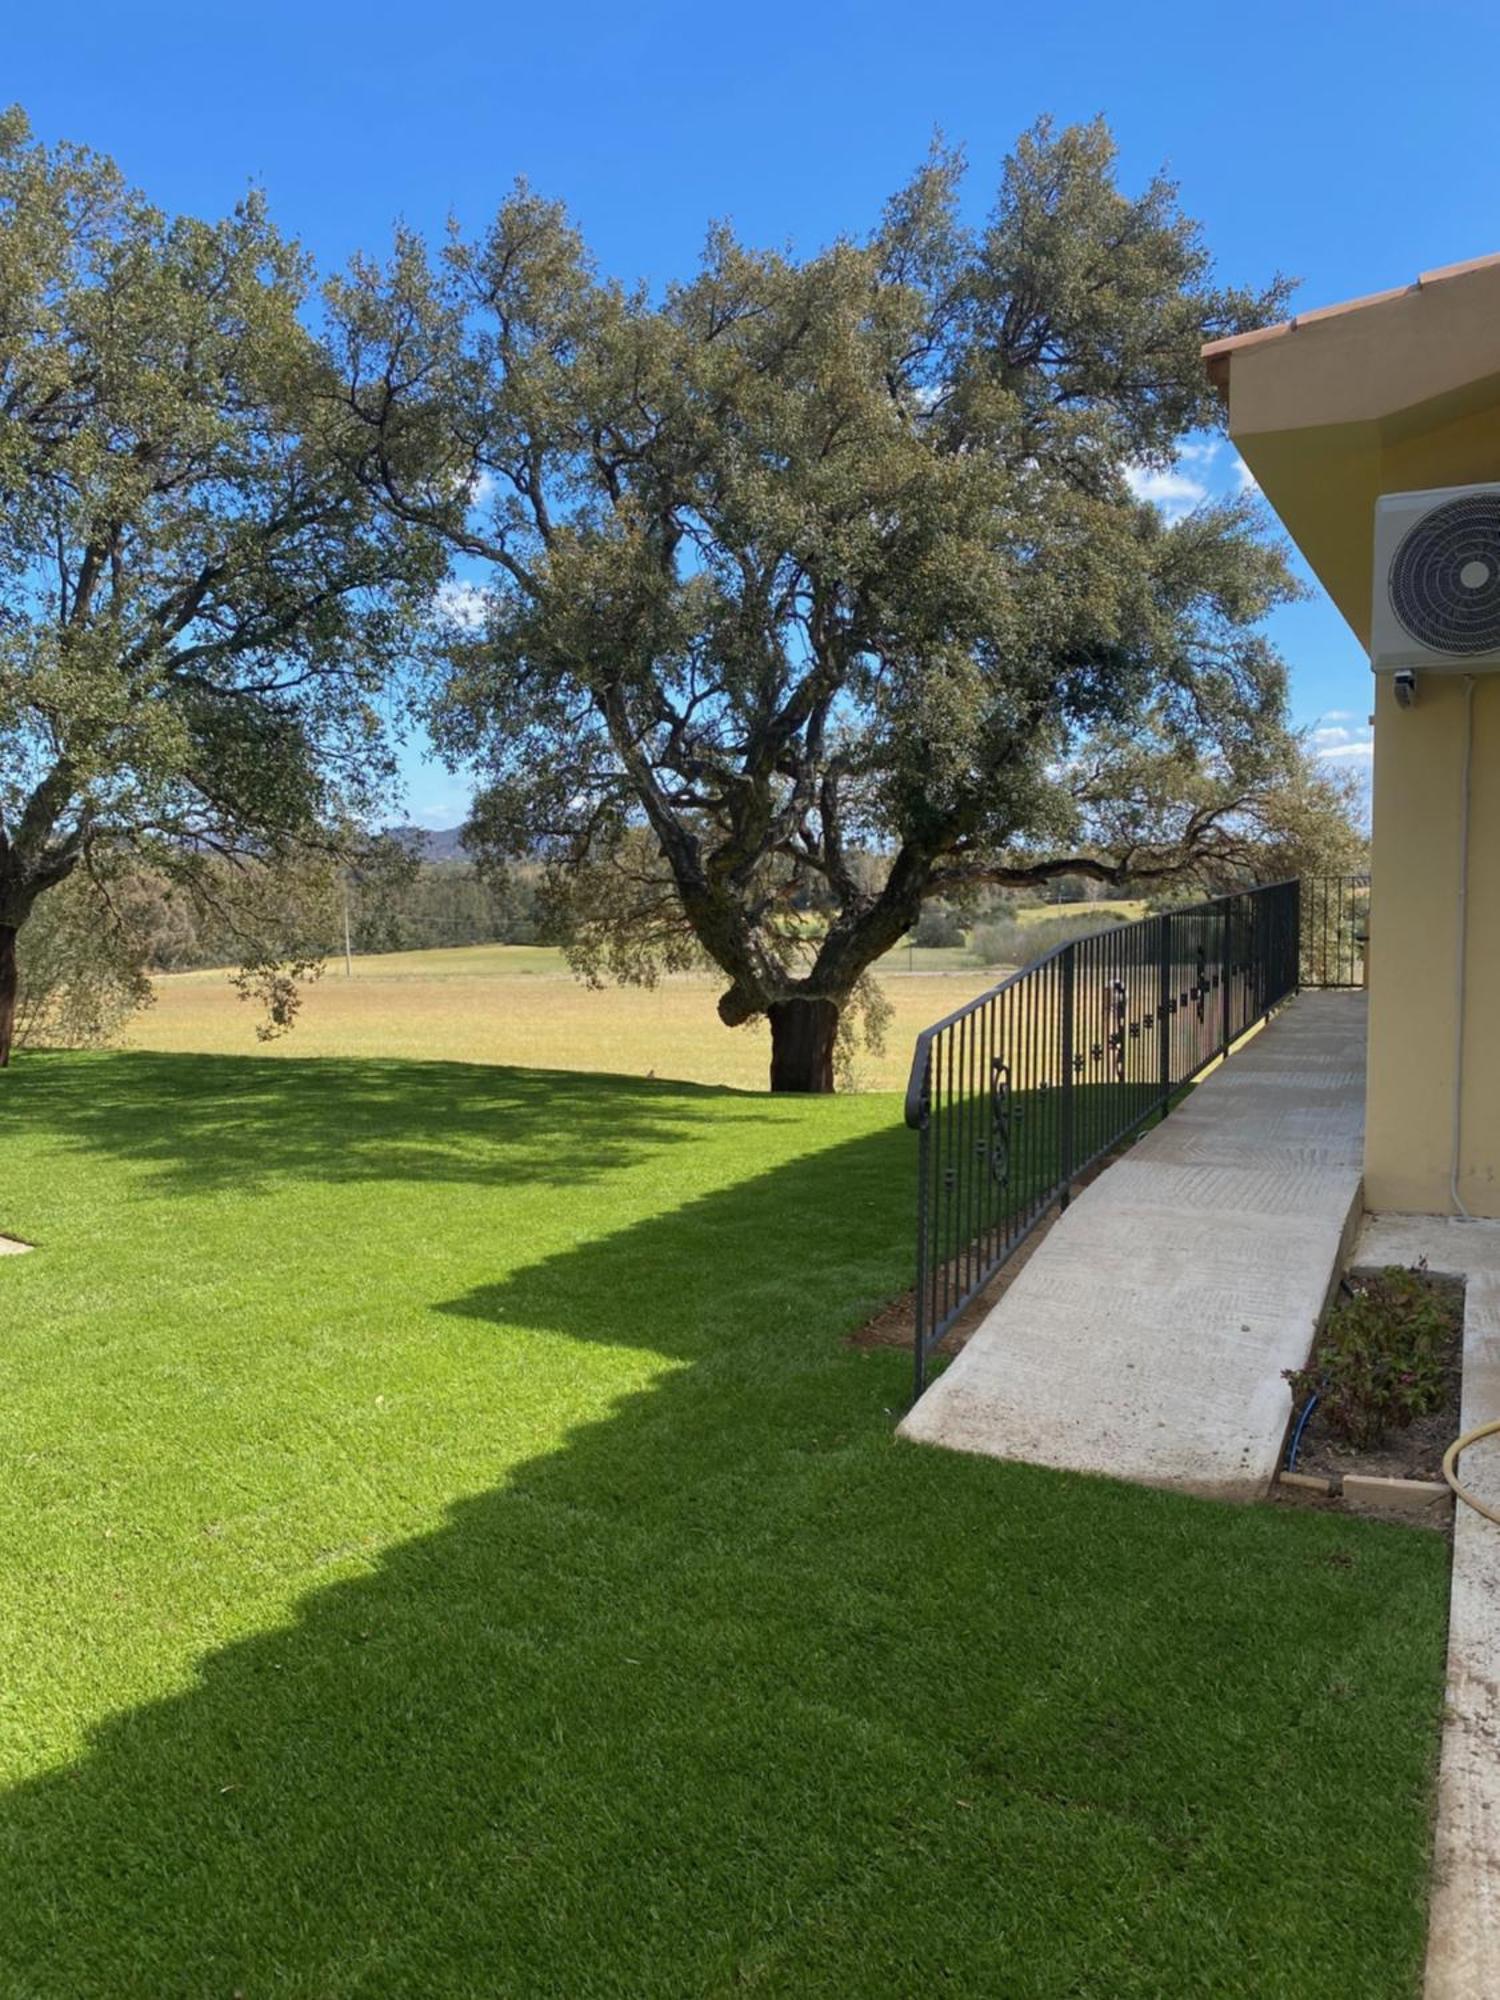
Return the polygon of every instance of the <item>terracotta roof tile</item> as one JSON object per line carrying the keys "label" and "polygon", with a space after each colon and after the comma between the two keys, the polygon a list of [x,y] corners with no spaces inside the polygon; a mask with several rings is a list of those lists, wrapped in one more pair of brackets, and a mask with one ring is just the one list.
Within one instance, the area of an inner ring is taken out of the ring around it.
{"label": "terracotta roof tile", "polygon": [[1423,287],[1458,277],[1476,271],[1500,265],[1500,252],[1487,255],[1441,267],[1422,273],[1417,283]]}
{"label": "terracotta roof tile", "polygon": [[1294,330],[1305,325],[1358,311],[1418,291],[1421,283],[1392,288],[1298,314],[1290,323],[1290,328]]}
{"label": "terracotta roof tile", "polygon": [[1208,359],[1228,354],[1239,349],[1264,342],[1291,332],[1294,321],[1285,321],[1234,336],[1229,336],[1204,345],[1201,351],[1204,358]]}

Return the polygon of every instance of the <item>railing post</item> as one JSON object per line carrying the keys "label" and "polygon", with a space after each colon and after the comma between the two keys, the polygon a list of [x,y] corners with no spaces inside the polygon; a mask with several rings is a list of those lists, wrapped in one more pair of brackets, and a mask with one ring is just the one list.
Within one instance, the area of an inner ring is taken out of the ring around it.
{"label": "railing post", "polygon": [[1231,1040],[1231,951],[1233,939],[1233,911],[1236,898],[1231,896],[1224,899],[1221,934],[1220,970],[1221,986],[1221,1056],[1227,1057]]}
{"label": "railing post", "polygon": [[1157,1008],[1159,1075],[1162,1118],[1168,1114],[1172,1087],[1172,1045],[1170,1004],[1173,980],[1172,931],[1173,920],[1170,911],[1161,913],[1157,920],[1161,928],[1159,947],[1159,975]]}
{"label": "railing post", "polygon": [[1062,956],[1062,1064],[1058,1167],[1061,1186],[1060,1207],[1065,1211],[1070,1202],[1074,1155],[1074,1034],[1076,943],[1069,943]]}
{"label": "railing post", "polygon": [[930,1213],[929,1191],[931,1138],[929,1121],[924,1121],[919,1132],[918,1155],[917,1238],[915,1313],[914,1401],[923,1394],[925,1386],[925,1368],[928,1332],[928,1300],[930,1257],[929,1235]]}

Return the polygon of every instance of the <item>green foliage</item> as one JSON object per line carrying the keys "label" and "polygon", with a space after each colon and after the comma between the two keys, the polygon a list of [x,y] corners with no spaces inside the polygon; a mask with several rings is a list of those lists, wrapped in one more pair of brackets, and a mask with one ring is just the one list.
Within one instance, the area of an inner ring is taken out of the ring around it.
{"label": "green foliage", "polygon": [[867,973],[857,982],[839,1016],[835,1037],[834,1068],[840,1088],[851,1091],[867,1087],[868,1075],[864,1057],[878,1059],[885,1055],[894,1010],[883,988],[873,974]]}
{"label": "green foliage", "polygon": [[944,902],[934,901],[923,904],[919,918],[910,935],[910,942],[924,948],[962,947],[966,940],[966,927],[961,913]]}
{"label": "green foliage", "polygon": [[1455,1362],[1455,1339],[1462,1320],[1461,1294],[1454,1287],[1431,1279],[1424,1263],[1408,1269],[1393,1265],[1373,1276],[1350,1280],[1350,1295],[1333,1306],[1311,1362],[1302,1369],[1284,1371],[1296,1404],[1317,1393],[1320,1418],[1335,1439],[1354,1448],[1368,1448],[1441,1406],[1451,1386]]}
{"label": "green foliage", "polygon": [[[704,949],[681,921],[681,908],[674,882],[657,845],[646,829],[626,825],[608,845],[582,855],[556,854],[544,870],[538,898],[545,935],[563,940],[574,971],[593,987],[609,979],[650,988],[665,974],[698,970],[708,962]],[[776,930],[786,952],[802,950],[807,928],[796,911],[782,910]],[[469,836],[482,845],[494,797],[478,801]],[[625,903],[633,913],[629,925],[615,921]]]}
{"label": "green foliage", "polygon": [[[279,960],[320,958],[342,952],[345,903],[352,947],[359,954],[419,950],[489,943],[529,944],[539,941],[538,870],[521,868],[486,874],[464,861],[374,863],[368,853],[358,862],[339,870],[326,863],[279,867],[255,897],[253,936]],[[144,960],[151,970],[168,972],[232,965],[245,959],[248,939],[243,923],[252,864],[208,863],[199,869],[191,895],[163,874],[139,864],[122,871],[114,892],[141,938]]]}
{"label": "green foliage", "polygon": [[1026,966],[1073,939],[1112,927],[1121,920],[1117,915],[1108,912],[1096,916],[1082,915],[1026,924],[1006,919],[991,920],[977,925],[970,940],[970,957],[978,966]]}
{"label": "green foliage", "polygon": [[1354,878],[1340,876],[1303,882],[1302,895],[1301,973],[1304,985],[1337,984],[1348,982],[1363,965],[1370,932],[1371,892],[1369,873],[1364,869]]}
{"label": "green foliage", "polygon": [[1048,885],[1047,901],[1051,903],[1076,904],[1086,900],[1089,886],[1081,877],[1074,875],[1061,875]]}
{"label": "green foliage", "polygon": [[[399,516],[439,530],[470,567],[447,637],[448,676],[432,720],[443,748],[485,776],[472,833],[488,852],[563,860],[570,945],[585,973],[637,979],[701,953],[726,973],[722,1018],[733,1024],[788,998],[846,999],[864,968],[908,932],[924,903],[991,882],[1033,887],[1059,874],[1136,881],[1255,849],[1257,806],[1288,768],[1284,671],[1257,626],[1294,588],[1250,501],[1205,506],[1172,528],[1130,489],[1135,467],[1168,462],[1187,432],[1222,420],[1199,360],[1201,340],[1277,316],[1285,292],[1225,289],[1168,182],[1122,193],[1109,132],[1098,124],[1028,133],[1004,166],[993,211],[977,229],[960,218],[961,162],[938,152],[894,198],[869,236],[799,259],[711,232],[698,273],[656,298],[600,279],[563,211],[520,188],[478,239],[453,238],[438,265],[406,234],[385,270],[363,262],[332,290],[360,473]],[[816,903],[831,912],[819,949],[807,956],[785,918]],[[878,885],[850,864],[857,849],[885,857]]]}
{"label": "green foliage", "polygon": [[[333,443],[341,428],[330,359],[304,324],[309,269],[253,194],[222,222],[165,217],[125,184],[111,162],[78,148],[38,144],[15,110],[0,117],[0,792],[0,929],[21,925],[38,899],[95,856],[134,852],[190,892],[202,888],[215,857],[277,862],[303,851],[332,852],[385,795],[392,771],[388,723],[420,613],[441,574],[435,545],[375,506]],[[238,920],[251,928],[254,896]]]}
{"label": "green foliage", "polygon": [[97,883],[85,873],[72,877],[36,905],[20,933],[20,972],[15,1025],[16,1046],[78,1048],[107,1043],[134,1011],[150,1002],[150,984],[143,971],[142,935],[121,918]]}
{"label": "green foliage", "polygon": [[356,875],[351,886],[351,925],[354,948],[361,952],[428,949],[486,943],[532,944],[542,937],[542,919],[538,902],[540,869],[523,865],[485,872],[465,861],[422,862],[399,880],[384,884]]}
{"label": "green foliage", "polygon": [[317,977],[333,932],[338,879],[324,860],[290,859],[278,863],[206,861],[195,870],[191,896],[170,878],[132,863],[120,853],[94,850],[83,865],[36,902],[20,930],[15,1046],[89,1047],[109,1041],[132,1013],[152,1000],[148,971],[203,964],[239,966],[232,983],[261,1010],[256,1035],[266,1041],[286,1031],[296,1018],[303,984]]}
{"label": "green foliage", "polygon": [[1075,798],[1106,852],[1131,853],[1146,833],[1173,848],[1183,865],[1172,869],[1144,868],[1134,885],[1143,895],[1165,876],[1164,904],[1302,875],[1349,873],[1367,864],[1356,779],[1318,759],[1302,736],[1269,723],[1252,731],[1225,756],[1205,756],[1174,740],[1158,716],[1145,716],[1130,727],[1103,730],[1070,769]]}

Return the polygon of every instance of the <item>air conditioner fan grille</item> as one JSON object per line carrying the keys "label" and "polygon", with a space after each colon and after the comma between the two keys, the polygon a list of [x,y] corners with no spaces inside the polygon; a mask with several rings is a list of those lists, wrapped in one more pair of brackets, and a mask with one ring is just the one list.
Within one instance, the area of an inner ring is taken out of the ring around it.
{"label": "air conditioner fan grille", "polygon": [[1390,568],[1388,586],[1391,607],[1405,630],[1422,646],[1434,652],[1468,656],[1500,650],[1500,495],[1476,494],[1451,500],[1432,509],[1409,530],[1398,546]]}

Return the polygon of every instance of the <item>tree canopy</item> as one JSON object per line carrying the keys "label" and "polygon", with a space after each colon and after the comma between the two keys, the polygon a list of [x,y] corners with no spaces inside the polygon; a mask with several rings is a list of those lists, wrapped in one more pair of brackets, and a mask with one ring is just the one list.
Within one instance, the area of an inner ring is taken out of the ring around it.
{"label": "tree canopy", "polygon": [[390,775],[391,692],[442,566],[436,544],[373,500],[338,447],[342,421],[329,358],[302,318],[312,273],[254,195],[219,223],[164,216],[126,185],[111,162],[77,147],[42,147],[15,110],[0,117],[0,1062],[9,1054],[16,987],[15,935],[41,895],[83,870],[107,906],[111,867],[134,851],[175,876],[223,892],[233,873],[206,861],[252,863],[258,879],[291,853],[336,847],[340,831],[370,818]]}
{"label": "tree canopy", "polygon": [[961,160],[937,150],[864,237],[805,256],[755,250],[715,227],[696,275],[655,297],[600,276],[563,210],[519,187],[477,239],[454,232],[439,255],[403,231],[388,262],[358,261],[314,309],[311,268],[252,195],[220,223],[162,216],[91,152],[37,144],[16,111],[0,121],[0,1062],[11,1046],[17,933],[41,895],[78,877],[118,920],[110,883],[141,862],[215,905],[285,1019],[278,870],[307,905],[309,858],[347,852],[389,797],[392,723],[435,634],[443,671],[427,716],[442,751],[481,775],[469,836],[486,860],[545,866],[547,906],[586,975],[641,979],[706,958],[724,972],[723,1020],[771,1019],[774,1087],[827,1089],[839,1020],[926,901],[1073,876],[1132,887],[1237,879],[1346,837],[1343,805],[1286,726],[1286,676],[1260,625],[1295,586],[1250,497],[1201,507],[1169,525],[1136,486],[1220,413],[1201,372],[1200,343],[1280,313],[1284,290],[1223,287],[1168,181],[1123,193],[1106,127],[1034,128],[1007,162],[988,218],[966,221]]}
{"label": "tree canopy", "polygon": [[[804,257],[745,248],[726,226],[711,231],[698,275],[655,298],[600,277],[562,209],[519,187],[477,240],[454,234],[439,259],[403,233],[388,264],[359,263],[332,290],[357,474],[396,519],[441,533],[464,565],[434,724],[445,750],[482,772],[472,834],[491,856],[548,854],[581,962],[635,978],[702,953],[725,972],[724,1021],[770,1015],[774,1087],[827,1088],[836,1021],[870,964],[913,924],[924,896],[1073,875],[1144,884],[1194,867],[1252,864],[1259,812],[1308,776],[1285,720],[1285,674],[1259,623],[1294,587],[1249,498],[1202,507],[1172,526],[1131,488],[1135,469],[1169,463],[1185,435],[1222,420],[1202,375],[1200,343],[1280,314],[1284,288],[1226,289],[1166,180],[1123,194],[1107,129],[1099,124],[1024,136],[981,226],[962,220],[960,160],[939,151],[889,204],[871,235]],[[811,902],[826,914],[814,937],[796,914]]]}

